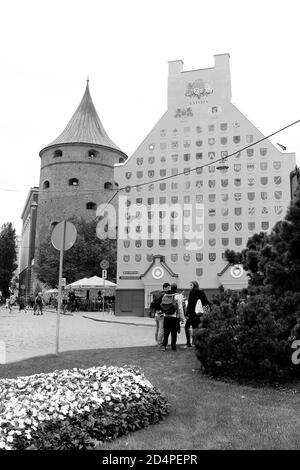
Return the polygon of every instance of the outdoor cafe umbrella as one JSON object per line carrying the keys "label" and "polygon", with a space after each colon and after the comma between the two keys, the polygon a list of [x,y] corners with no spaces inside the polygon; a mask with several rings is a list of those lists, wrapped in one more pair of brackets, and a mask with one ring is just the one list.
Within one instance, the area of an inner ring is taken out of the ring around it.
{"label": "outdoor cafe umbrella", "polygon": [[117,284],[97,276],[94,276],[90,278],[84,278],[80,280],[76,281],[72,283],[67,286],[69,288],[78,288],[89,289],[96,288],[111,287],[115,287],[118,285]]}

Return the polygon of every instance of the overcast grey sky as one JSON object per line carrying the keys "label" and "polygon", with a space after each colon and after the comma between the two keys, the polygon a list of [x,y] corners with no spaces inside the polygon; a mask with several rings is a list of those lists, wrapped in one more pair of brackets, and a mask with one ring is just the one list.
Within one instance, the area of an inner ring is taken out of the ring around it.
{"label": "overcast grey sky", "polygon": [[[100,118],[110,138],[130,156],[165,111],[167,104],[167,89],[168,61],[182,58],[185,70],[210,67],[214,65],[213,54],[230,53],[233,102],[264,134],[268,134],[300,118],[299,99],[300,74],[299,37],[299,18],[300,8],[298,0],[275,1],[201,0],[147,0],[74,1],[64,0],[10,0],[0,5],[0,37],[1,43],[0,66],[0,131],[1,153],[0,184],[0,224],[10,220],[21,234],[21,215],[29,188],[39,184],[40,158],[38,152],[61,133],[82,98],[89,74],[91,95]],[[300,124],[271,139],[286,146],[288,151],[295,152],[300,164]]]}

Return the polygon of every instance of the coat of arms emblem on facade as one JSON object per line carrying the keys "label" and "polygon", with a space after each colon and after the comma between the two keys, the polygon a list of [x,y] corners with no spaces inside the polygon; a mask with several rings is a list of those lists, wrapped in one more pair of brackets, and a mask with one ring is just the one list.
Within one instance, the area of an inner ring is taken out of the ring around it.
{"label": "coat of arms emblem on facade", "polygon": [[260,167],[262,171],[266,171],[268,166],[268,163],[266,162],[261,162],[260,165]]}
{"label": "coat of arms emblem on facade", "polygon": [[268,177],[261,177],[260,180],[262,185],[267,185],[268,181]]}
{"label": "coat of arms emblem on facade", "polygon": [[279,161],[275,161],[277,162],[273,162],[273,166],[275,170],[279,170],[281,167],[281,162]]}
{"label": "coat of arms emblem on facade", "polygon": [[274,176],[274,183],[277,184],[281,184],[282,180],[282,177],[280,176]]}
{"label": "coat of arms emblem on facade", "polygon": [[222,208],[221,211],[223,217],[227,217],[229,212],[229,209],[227,208]]}
{"label": "coat of arms emblem on facade", "polygon": [[189,82],[186,89],[185,96],[186,96],[190,98],[196,98],[198,99],[206,97],[213,93],[213,89],[208,85],[204,83],[203,79],[198,79],[193,82]]}

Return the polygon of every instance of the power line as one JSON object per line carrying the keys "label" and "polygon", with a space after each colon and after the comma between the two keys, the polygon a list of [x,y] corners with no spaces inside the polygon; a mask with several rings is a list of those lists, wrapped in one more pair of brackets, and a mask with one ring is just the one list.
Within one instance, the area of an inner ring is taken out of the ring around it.
{"label": "power line", "polygon": [[[221,157],[208,163],[189,169],[189,172],[184,171],[180,172],[175,175],[171,175],[164,177],[159,178],[155,180],[149,180],[146,182],[133,185],[127,185],[121,188],[116,189],[117,192],[130,188],[140,187],[173,178],[183,175],[186,175],[193,171],[210,166],[221,161],[227,160],[229,158],[239,153],[264,141],[296,124],[300,122],[300,119],[295,121],[264,137],[240,149],[233,152],[225,157]],[[19,192],[28,192],[28,190],[21,189],[1,188],[0,187],[0,191]],[[99,191],[99,187],[94,189],[76,190],[76,193],[86,193],[95,192]],[[56,194],[59,192],[65,192],[65,190],[47,190],[47,194],[52,192]],[[74,197],[74,194],[70,195],[66,195],[66,197]],[[107,189],[110,190],[115,190],[113,189]]]}

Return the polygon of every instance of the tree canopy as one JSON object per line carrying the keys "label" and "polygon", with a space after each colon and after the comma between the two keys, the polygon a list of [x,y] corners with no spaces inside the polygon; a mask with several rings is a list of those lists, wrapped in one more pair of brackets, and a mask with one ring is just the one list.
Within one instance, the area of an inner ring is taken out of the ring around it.
{"label": "tree canopy", "polygon": [[[69,220],[76,226],[77,232],[77,238],[75,243],[72,248],[64,252],[63,275],[69,284],[84,277],[89,277],[96,275],[101,277],[102,271],[100,267],[100,262],[104,259],[108,260],[110,264],[108,271],[108,279],[116,283],[117,245],[115,240],[106,239],[101,241],[96,234],[97,221],[87,222],[83,219],[73,218]],[[53,288],[58,286],[59,264],[59,251],[52,246],[50,233],[47,239],[39,248],[35,269],[38,279]]]}
{"label": "tree canopy", "polygon": [[17,268],[16,259],[17,254],[16,239],[16,234],[15,230],[12,225],[13,224],[9,222],[2,225],[0,232],[0,290],[2,291],[2,295],[6,298],[9,294],[9,286],[13,276],[14,272]]}

